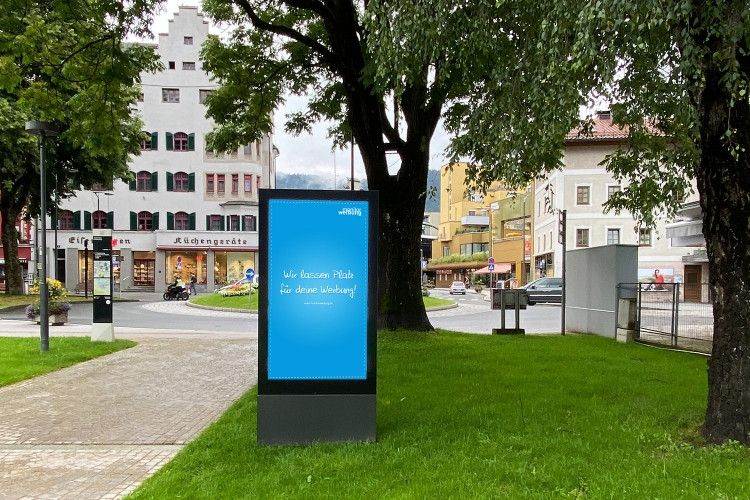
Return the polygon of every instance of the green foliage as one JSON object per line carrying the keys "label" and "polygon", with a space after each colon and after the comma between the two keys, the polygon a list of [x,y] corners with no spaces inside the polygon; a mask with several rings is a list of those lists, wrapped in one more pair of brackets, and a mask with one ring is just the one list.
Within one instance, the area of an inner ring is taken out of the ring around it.
{"label": "green foliage", "polygon": [[477,252],[470,255],[454,254],[452,255],[434,258],[430,260],[430,264],[443,264],[447,263],[468,262],[486,262],[488,258],[489,254],[488,252]]}
{"label": "green foliage", "polygon": [[319,444],[308,446],[259,446],[256,441],[256,390],[249,392],[132,495],[134,499],[173,497],[212,498],[679,498],[747,498],[750,493],[747,470],[750,451],[738,446],[706,447],[693,444],[695,426],[700,422],[706,397],[705,358],[587,336],[549,337],[513,337],[402,332],[381,332],[378,337],[377,443]]}

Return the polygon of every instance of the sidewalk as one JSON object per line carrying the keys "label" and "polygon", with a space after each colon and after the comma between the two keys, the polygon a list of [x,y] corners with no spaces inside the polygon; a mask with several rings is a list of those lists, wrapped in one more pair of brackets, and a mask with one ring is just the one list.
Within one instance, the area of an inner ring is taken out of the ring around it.
{"label": "sidewalk", "polygon": [[[138,346],[0,389],[0,498],[119,498],[129,493],[172,458],[181,447],[217,418],[237,399],[257,381],[257,341],[248,335],[199,332],[192,333],[118,328],[115,336],[139,341]],[[1,321],[0,335],[38,335],[38,326],[23,322]],[[91,327],[84,325],[51,328],[52,337],[63,335],[88,335]]]}

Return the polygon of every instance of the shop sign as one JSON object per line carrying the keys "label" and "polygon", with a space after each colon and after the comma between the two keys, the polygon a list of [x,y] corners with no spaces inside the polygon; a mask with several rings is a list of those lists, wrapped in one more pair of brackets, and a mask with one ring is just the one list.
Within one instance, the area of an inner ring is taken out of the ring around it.
{"label": "shop sign", "polygon": [[257,239],[242,233],[225,233],[197,235],[168,233],[169,234],[157,234],[157,248],[184,248],[188,249],[195,248],[224,249],[238,249],[257,248]]}

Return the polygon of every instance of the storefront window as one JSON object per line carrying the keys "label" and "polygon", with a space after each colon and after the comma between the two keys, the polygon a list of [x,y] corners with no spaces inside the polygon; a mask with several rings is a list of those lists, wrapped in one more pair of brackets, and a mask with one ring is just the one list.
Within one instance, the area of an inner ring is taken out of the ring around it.
{"label": "storefront window", "polygon": [[215,252],[215,265],[214,269],[216,285],[222,285],[235,282],[245,277],[245,273],[246,269],[251,268],[257,270],[255,266],[256,260],[256,252]]}
{"label": "storefront window", "polygon": [[166,252],[166,262],[165,267],[166,271],[165,280],[166,283],[172,283],[176,278],[180,278],[185,284],[189,283],[192,276],[196,276],[197,283],[205,284],[207,275],[206,262],[206,252],[200,251],[195,252],[185,251],[175,251],[173,252]]}

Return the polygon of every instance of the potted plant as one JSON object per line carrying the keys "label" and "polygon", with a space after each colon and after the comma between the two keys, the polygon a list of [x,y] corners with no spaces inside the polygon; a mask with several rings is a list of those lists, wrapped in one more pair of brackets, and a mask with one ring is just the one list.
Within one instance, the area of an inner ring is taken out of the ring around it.
{"label": "potted plant", "polygon": [[[47,278],[48,292],[48,322],[53,325],[64,325],[68,320],[68,313],[71,307],[70,303],[64,300],[67,296],[68,292],[60,281],[52,278]],[[38,296],[40,291],[39,283],[36,280],[29,290],[31,294],[37,295],[37,299],[26,308],[26,317],[38,323],[41,321],[40,314],[40,300]]]}

